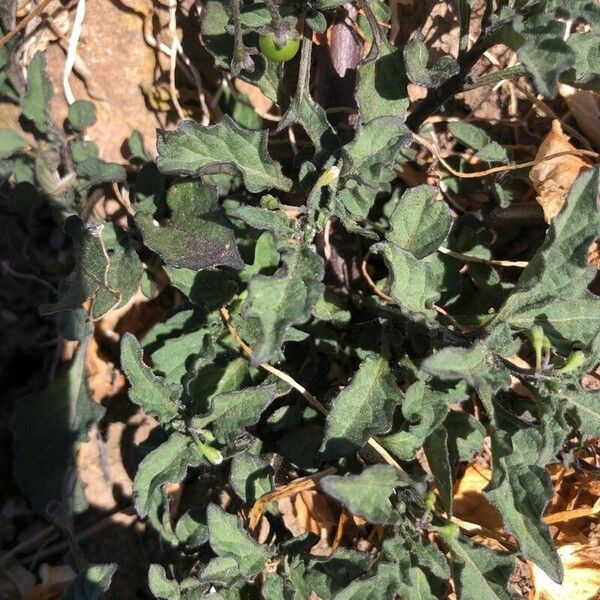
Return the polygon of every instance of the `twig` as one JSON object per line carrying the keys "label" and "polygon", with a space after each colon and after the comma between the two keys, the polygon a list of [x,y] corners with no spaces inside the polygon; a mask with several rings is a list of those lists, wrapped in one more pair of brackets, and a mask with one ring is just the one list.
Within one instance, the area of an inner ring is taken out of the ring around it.
{"label": "twig", "polygon": [[249,517],[248,527],[250,531],[254,532],[267,505],[273,501],[296,494],[302,491],[310,491],[317,487],[319,479],[336,472],[336,468],[332,467],[316,473],[302,478],[299,478],[286,485],[271,492],[264,494],[256,500],[250,512]]}
{"label": "twig", "polygon": [[478,178],[498,173],[517,170],[532,167],[542,162],[563,156],[572,155],[582,155],[596,158],[600,157],[599,153],[588,150],[575,149],[571,151],[564,151],[546,156],[539,160],[535,160],[519,163],[494,167],[480,171],[472,172],[462,172],[455,169],[441,156],[440,152],[435,145],[416,133],[412,133],[413,139],[429,150],[434,156],[444,167],[448,171],[456,177],[466,179]]}
{"label": "twig", "polygon": [[78,2],[68,47],[62,81],[65,97],[69,105],[73,104],[75,100],[69,81],[73,68],[77,54],[77,47],[80,36],[86,8],[86,0],[78,0]]}
{"label": "twig", "polygon": [[463,254],[443,247],[439,247],[437,252],[468,262],[481,263],[504,267],[509,267],[524,268],[528,266],[528,261],[519,261],[501,260],[489,259]]}
{"label": "twig", "polygon": [[0,48],[6,45],[13,37],[27,26],[29,22],[42,13],[45,8],[52,0],[44,0],[36,7],[25,17],[20,21],[18,25],[9,32],[0,38]]}
{"label": "twig", "polygon": [[177,60],[177,53],[180,45],[177,33],[176,14],[177,0],[169,0],[169,31],[172,37],[169,76],[169,87],[173,104],[175,108],[180,120],[185,120],[185,115],[178,100],[178,93],[175,81],[175,72]]}

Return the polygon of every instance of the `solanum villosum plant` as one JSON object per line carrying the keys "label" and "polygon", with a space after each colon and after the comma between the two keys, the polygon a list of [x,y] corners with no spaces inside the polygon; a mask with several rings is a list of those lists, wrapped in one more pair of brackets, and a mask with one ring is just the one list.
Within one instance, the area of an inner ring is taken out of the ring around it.
{"label": "solanum villosum plant", "polygon": [[[509,238],[520,225],[511,182],[527,174],[508,149],[471,123],[451,122],[447,130],[487,168],[507,166],[473,180],[487,199],[486,208],[468,215],[455,211],[432,185],[407,186],[397,175],[423,145],[432,150],[429,119],[463,91],[520,76],[548,99],[555,98],[559,82],[599,91],[600,9],[592,0],[456,1],[461,40],[454,56],[433,56],[419,31],[401,48],[389,40],[390,7],[382,1],[251,2],[208,0],[201,3],[200,37],[225,81],[236,77],[253,84],[281,110],[279,123],[264,122],[249,106],[206,127],[190,119],[158,134],[156,163],[147,159],[137,135],[130,139],[134,159],[128,172],[102,161],[82,133],[94,118],[91,105],[72,105],[66,134],[48,119],[47,103],[51,94],[40,55],[30,64],[27,86],[19,99],[23,114],[37,129],[37,147],[2,132],[3,171],[12,180],[12,203],[26,231],[40,210],[53,213],[74,249],[75,267],[42,313],[56,316],[60,335],[81,342],[70,370],[46,392],[20,404],[15,417],[17,472],[23,489],[40,509],[59,498],[63,516],[79,506],[56,466],[45,482],[31,479],[31,447],[54,435],[34,413],[58,389],[69,401],[73,448],[99,413],[86,397],[84,353],[93,321],[127,302],[139,285],[151,297],[163,280],[178,291],[166,318],[140,339],[126,333],[121,339],[120,362],[130,385],[129,398],[160,424],[143,446],[133,485],[135,508],[173,549],[169,565],[151,565],[148,585],[157,598],[374,599],[440,599],[452,588],[459,598],[485,600],[515,597],[509,582],[517,557],[533,562],[557,582],[563,577],[562,566],[542,514],[553,492],[546,464],[566,459],[591,436],[600,436],[600,399],[579,382],[600,360],[600,303],[589,287],[597,271],[587,263],[588,250],[600,232],[598,167],[582,172],[541,242],[528,247],[524,269],[493,264],[494,240]],[[473,530],[453,517],[453,485],[462,465],[484,449],[484,437],[490,436],[492,478],[484,492],[503,517],[503,532],[496,532],[494,549],[472,540]],[[340,524],[332,527],[329,555],[311,553],[319,537],[310,532],[294,536],[284,524],[277,499],[308,488],[325,497]],[[129,182],[128,222],[99,223],[89,210],[91,192],[106,182]],[[477,78],[473,69],[486,51],[500,43],[516,51],[517,64]],[[175,511],[166,485],[176,483],[204,490]],[[80,575],[105,590],[116,565],[95,565]],[[409,103],[408,83],[428,88],[425,98]],[[470,39],[473,4],[478,5],[476,40]],[[533,358],[529,369],[510,359],[519,353]],[[445,187],[462,184],[449,172]],[[345,17],[347,27],[331,28]]]}

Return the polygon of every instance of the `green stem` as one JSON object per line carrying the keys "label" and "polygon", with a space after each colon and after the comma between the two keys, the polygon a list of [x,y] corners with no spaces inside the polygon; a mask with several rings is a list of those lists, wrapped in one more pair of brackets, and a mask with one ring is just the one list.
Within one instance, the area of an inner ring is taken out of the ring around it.
{"label": "green stem", "polygon": [[466,91],[472,90],[484,86],[492,86],[504,80],[516,79],[527,74],[527,70],[521,63],[495,72],[484,75],[473,80],[465,84],[464,89]]}

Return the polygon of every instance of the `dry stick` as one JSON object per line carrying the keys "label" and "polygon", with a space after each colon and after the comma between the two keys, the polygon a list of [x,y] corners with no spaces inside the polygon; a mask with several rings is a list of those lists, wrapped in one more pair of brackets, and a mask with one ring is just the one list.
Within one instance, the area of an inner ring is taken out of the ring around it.
{"label": "dry stick", "polygon": [[[329,413],[322,403],[299,383],[288,374],[274,367],[268,363],[265,362],[258,365],[264,370],[272,374],[287,383],[295,389],[305,398],[308,403],[324,415]],[[242,349],[247,358],[253,357],[253,351],[243,340],[232,323],[229,311],[224,306],[220,310],[222,318],[232,336]],[[403,470],[398,463],[385,448],[383,448],[379,442],[373,438],[369,438],[367,442],[386,462],[399,470]]]}
{"label": "dry stick", "polygon": [[20,21],[18,25],[0,39],[0,48],[7,44],[14,36],[26,27],[29,22],[42,13],[44,9],[52,0],[44,0],[25,17]]}
{"label": "dry stick", "polygon": [[515,261],[505,260],[487,259],[463,254],[443,247],[439,247],[438,252],[464,261],[465,262],[470,262],[488,264],[496,266],[524,268],[528,266],[528,261]]}
{"label": "dry stick", "polygon": [[322,471],[296,480],[271,492],[264,494],[256,500],[250,512],[248,527],[251,532],[255,531],[265,509],[270,502],[286,497],[294,495],[302,491],[310,491],[317,487],[319,479],[336,472],[336,468],[332,467]]}
{"label": "dry stick", "polygon": [[462,172],[455,169],[442,157],[435,145],[418,134],[412,133],[413,139],[429,150],[433,155],[450,173],[456,177],[466,179],[480,178],[486,176],[497,173],[518,170],[524,168],[532,167],[542,162],[563,156],[572,155],[582,155],[596,158],[600,157],[599,153],[593,151],[577,149],[570,151],[565,151],[549,155],[539,160],[535,160],[519,163],[494,167],[485,170],[474,172]]}

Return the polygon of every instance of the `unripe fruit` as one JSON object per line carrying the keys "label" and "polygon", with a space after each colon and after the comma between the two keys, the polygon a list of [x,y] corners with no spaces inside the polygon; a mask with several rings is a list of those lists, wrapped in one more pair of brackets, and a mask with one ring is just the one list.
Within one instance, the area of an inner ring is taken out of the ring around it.
{"label": "unripe fruit", "polygon": [[300,44],[300,40],[296,38],[288,40],[283,47],[278,47],[272,34],[267,34],[259,36],[259,46],[262,53],[267,59],[277,62],[285,62],[290,60],[297,54]]}

